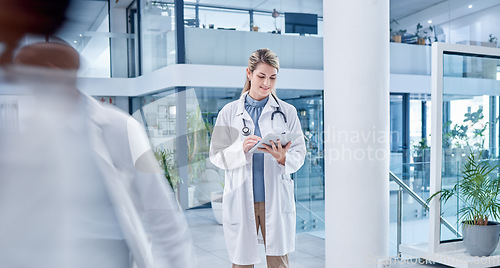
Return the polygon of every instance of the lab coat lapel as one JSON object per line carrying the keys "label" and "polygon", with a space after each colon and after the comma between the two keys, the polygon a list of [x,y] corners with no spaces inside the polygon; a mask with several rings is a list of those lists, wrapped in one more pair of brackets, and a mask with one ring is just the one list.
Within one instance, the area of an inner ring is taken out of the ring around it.
{"label": "lab coat lapel", "polygon": [[270,112],[274,112],[279,106],[274,97],[270,94],[267,102],[262,111],[262,112],[261,116],[265,114]]}
{"label": "lab coat lapel", "polygon": [[[236,111],[235,117],[238,120],[246,119],[246,123],[251,122],[251,126],[253,126],[253,122],[251,117],[248,113],[245,108],[245,99],[247,94],[248,96],[248,92],[245,92],[240,98],[238,101],[238,103]],[[249,125],[246,126],[249,127]]]}
{"label": "lab coat lapel", "polygon": [[272,133],[273,131],[272,125],[273,123],[271,119],[272,112],[276,111],[276,108],[280,106],[278,104],[273,96],[269,95],[269,98],[266,104],[263,109],[263,110],[259,119],[259,124],[262,136],[263,137],[264,137],[268,134]]}

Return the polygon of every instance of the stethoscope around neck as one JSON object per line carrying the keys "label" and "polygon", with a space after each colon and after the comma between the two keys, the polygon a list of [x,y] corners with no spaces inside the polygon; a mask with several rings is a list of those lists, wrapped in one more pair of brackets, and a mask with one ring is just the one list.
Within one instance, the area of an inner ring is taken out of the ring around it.
{"label": "stethoscope around neck", "polygon": [[[278,105],[279,106],[275,108],[277,109],[271,114],[271,123],[273,127],[273,121],[275,114],[281,114],[285,124],[287,123],[287,119],[285,115],[281,110],[281,107],[275,96],[272,93],[271,95],[275,100]],[[243,118],[242,118],[244,126],[243,125],[242,131],[242,135],[245,136],[249,136],[250,134],[250,130],[246,125],[245,119]],[[274,130],[274,127],[273,128]]]}

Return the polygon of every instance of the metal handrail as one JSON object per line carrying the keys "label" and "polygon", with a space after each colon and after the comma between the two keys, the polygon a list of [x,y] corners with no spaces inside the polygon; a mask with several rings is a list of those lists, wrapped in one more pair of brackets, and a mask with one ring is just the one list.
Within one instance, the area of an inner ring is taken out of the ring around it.
{"label": "metal handrail", "polygon": [[[423,207],[428,211],[430,207],[422,198],[415,193],[412,189],[393,173],[394,172],[389,171],[389,175],[391,180],[392,180],[398,184],[400,188],[406,192]],[[402,197],[398,191],[398,246],[398,255],[399,253],[399,245],[401,242],[401,221],[402,214],[399,210],[403,209],[399,203],[402,202]],[[453,233],[458,236],[462,236],[462,234],[450,224],[447,220],[440,216],[440,220],[442,224],[446,227]]]}

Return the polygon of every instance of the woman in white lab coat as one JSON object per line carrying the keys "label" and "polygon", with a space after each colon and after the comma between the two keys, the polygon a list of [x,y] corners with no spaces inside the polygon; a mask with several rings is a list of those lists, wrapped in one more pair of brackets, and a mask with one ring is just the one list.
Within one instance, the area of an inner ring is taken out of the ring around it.
{"label": "woman in white lab coat", "polygon": [[[301,127],[295,107],[275,97],[275,85],[279,68],[278,57],[269,49],[259,49],[250,56],[246,72],[247,80],[240,98],[226,105],[219,113],[212,137],[210,153],[210,159],[217,166],[225,170],[225,183],[223,201],[223,224],[225,240],[229,255],[234,267],[251,267],[260,261],[258,245],[258,236],[259,230],[263,237],[266,250],[267,267],[288,267],[288,253],[293,252],[295,247],[296,215],[294,197],[294,183],[290,174],[295,172],[303,165],[306,149]],[[299,137],[285,145],[278,141],[272,142],[259,151],[249,152],[252,147],[269,133],[283,133],[298,134]]]}

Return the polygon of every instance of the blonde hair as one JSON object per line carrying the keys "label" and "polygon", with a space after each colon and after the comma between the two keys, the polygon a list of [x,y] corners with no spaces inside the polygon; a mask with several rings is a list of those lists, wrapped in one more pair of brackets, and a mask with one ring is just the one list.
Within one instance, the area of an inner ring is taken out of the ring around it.
{"label": "blonde hair", "polygon": [[[250,55],[248,63],[248,69],[253,73],[259,63],[265,63],[270,65],[275,68],[279,71],[279,60],[277,56],[274,52],[269,49],[265,48],[261,49],[259,49],[255,51]],[[242,91],[241,94],[242,95],[246,92],[250,90],[251,86],[251,83],[247,77],[246,81]],[[275,94],[275,89],[273,89],[272,93]]]}

